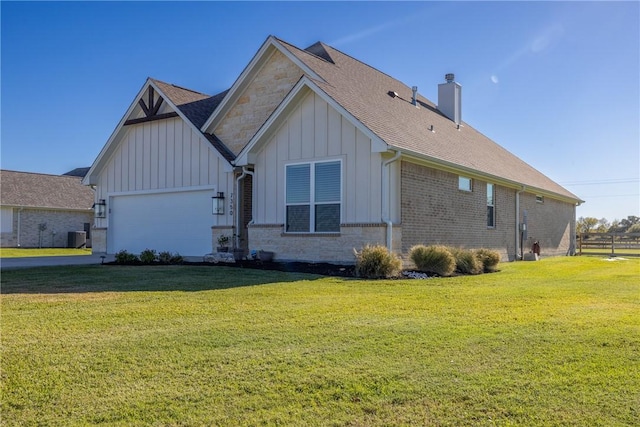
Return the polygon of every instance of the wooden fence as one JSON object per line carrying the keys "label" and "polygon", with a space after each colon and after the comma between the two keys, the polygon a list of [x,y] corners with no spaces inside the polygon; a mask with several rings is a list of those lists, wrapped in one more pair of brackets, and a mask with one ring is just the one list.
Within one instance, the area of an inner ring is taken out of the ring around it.
{"label": "wooden fence", "polygon": [[581,233],[578,238],[578,255],[600,255],[623,256],[640,256],[640,233]]}

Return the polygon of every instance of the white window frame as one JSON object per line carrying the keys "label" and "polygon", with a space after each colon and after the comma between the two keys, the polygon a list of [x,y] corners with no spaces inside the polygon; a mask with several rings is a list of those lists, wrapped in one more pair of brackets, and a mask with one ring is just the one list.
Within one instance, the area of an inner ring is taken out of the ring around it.
{"label": "white window frame", "polygon": [[[496,188],[495,184],[491,183],[487,183],[487,227],[492,229],[496,228],[496,211],[495,206],[496,194],[495,192]],[[489,200],[489,189],[491,186],[491,200]],[[489,208],[491,208],[491,217],[489,217]],[[489,224],[489,220],[491,220],[491,224]]]}
{"label": "white window frame", "polygon": [[[459,175],[458,178],[458,190],[466,192],[472,192],[473,188],[473,179],[465,176]],[[464,184],[469,184],[467,185],[462,185]]]}
{"label": "white window frame", "polygon": [[544,196],[540,195],[536,195],[536,202],[542,204],[544,203]]}
{"label": "white window frame", "polygon": [[0,222],[1,220],[0,231],[3,233],[9,233],[13,232],[13,207],[2,207],[0,210]]}
{"label": "white window frame", "polygon": [[[285,164],[284,184],[284,201],[285,205],[284,214],[284,233],[289,234],[335,234],[340,232],[340,230],[332,231],[315,231],[315,207],[318,205],[339,203],[340,213],[339,224],[342,224],[343,190],[343,163],[341,158],[335,158],[333,159],[328,159],[300,162],[294,162]],[[339,163],[340,175],[340,192],[339,201],[323,202],[315,202],[315,168],[316,164],[329,163],[335,163]],[[287,180],[288,166],[309,165],[310,171],[309,203],[287,203]],[[309,206],[309,231],[287,231],[287,206],[306,206]]]}

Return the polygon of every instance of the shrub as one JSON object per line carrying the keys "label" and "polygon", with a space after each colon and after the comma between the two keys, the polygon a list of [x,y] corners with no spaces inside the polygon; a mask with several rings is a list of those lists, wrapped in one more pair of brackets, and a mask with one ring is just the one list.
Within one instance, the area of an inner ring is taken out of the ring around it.
{"label": "shrub", "polygon": [[396,254],[389,252],[385,246],[377,245],[372,246],[366,245],[360,252],[354,251],[356,258],[356,263],[355,272],[356,276],[366,278],[372,279],[393,277],[398,275],[402,268],[402,261]]}
{"label": "shrub", "polygon": [[156,251],[152,249],[146,249],[141,252],[140,257],[140,261],[144,264],[151,264],[156,261],[157,257]]}
{"label": "shrub", "polygon": [[115,254],[115,260],[117,264],[135,264],[139,262],[139,258],[134,254],[132,254],[125,250],[121,250]]}
{"label": "shrub", "polygon": [[447,247],[439,245],[423,246],[425,245],[417,245],[410,248],[409,256],[419,270],[425,272],[429,272],[437,274],[441,276],[449,276],[454,272],[456,265],[455,259],[448,249]]}
{"label": "shrub", "polygon": [[501,259],[500,253],[494,250],[482,248],[475,251],[476,255],[478,259],[481,263],[485,272],[493,272],[497,270],[497,267]]}
{"label": "shrub", "polygon": [[159,253],[157,258],[159,263],[167,265],[170,264],[182,264],[184,260],[182,256],[178,253],[172,254],[172,253],[168,251],[164,251]]}
{"label": "shrub", "polygon": [[475,252],[467,249],[459,248],[451,248],[450,251],[455,258],[456,266],[457,271],[463,274],[479,274],[483,272],[483,265],[478,258]]}
{"label": "shrub", "polygon": [[169,263],[172,264],[181,264],[185,261],[184,260],[183,256],[176,252],[175,254],[171,255]]}
{"label": "shrub", "polygon": [[170,261],[172,256],[171,252],[167,251],[163,251],[158,254],[158,262],[162,264],[170,264]]}

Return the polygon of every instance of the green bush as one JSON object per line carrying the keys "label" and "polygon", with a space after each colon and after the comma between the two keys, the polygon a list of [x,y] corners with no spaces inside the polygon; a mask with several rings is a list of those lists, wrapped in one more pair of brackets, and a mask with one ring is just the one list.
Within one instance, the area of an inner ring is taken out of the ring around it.
{"label": "green bush", "polygon": [[475,252],[467,249],[459,248],[450,248],[450,253],[451,252],[455,259],[456,265],[456,269],[459,273],[466,274],[479,274],[483,272],[483,265],[478,258]]}
{"label": "green bush", "polygon": [[138,257],[134,254],[130,253],[129,252],[125,250],[121,250],[115,254],[115,260],[117,264],[135,264],[139,262],[140,261]]}
{"label": "green bush", "polygon": [[159,263],[167,265],[171,263],[170,262],[172,256],[171,252],[167,251],[163,251],[158,254],[158,261]]}
{"label": "green bush", "polygon": [[443,276],[448,276],[452,274],[456,267],[456,260],[447,247],[439,245],[423,246],[425,245],[416,245],[411,248],[409,252],[409,257],[420,271],[434,273]]}
{"label": "green bush", "polygon": [[182,264],[184,260],[182,256],[178,253],[172,254],[172,253],[168,251],[164,251],[159,253],[157,258],[159,263],[167,265],[172,264]]}
{"label": "green bush", "polygon": [[146,249],[141,252],[140,257],[140,261],[144,264],[151,264],[155,262],[157,258],[157,254],[155,250],[151,249]]}
{"label": "green bush", "polygon": [[184,260],[183,256],[176,252],[175,254],[171,255],[169,263],[172,264],[181,264],[185,261]]}
{"label": "green bush", "polygon": [[402,268],[402,261],[396,254],[390,253],[386,247],[381,245],[373,245],[375,246],[366,245],[360,252],[354,251],[356,258],[356,265],[355,272],[356,276],[371,279],[395,277],[399,274]]}
{"label": "green bush", "polygon": [[477,257],[483,266],[483,270],[486,272],[493,272],[497,270],[497,267],[501,259],[501,256],[499,252],[491,249],[482,248],[475,251]]}

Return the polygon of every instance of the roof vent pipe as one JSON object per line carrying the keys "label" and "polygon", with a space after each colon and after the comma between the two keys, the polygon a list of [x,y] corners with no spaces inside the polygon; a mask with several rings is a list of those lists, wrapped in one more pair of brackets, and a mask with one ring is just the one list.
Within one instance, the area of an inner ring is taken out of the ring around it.
{"label": "roof vent pipe", "polygon": [[413,86],[412,89],[413,94],[412,95],[412,104],[415,106],[417,106],[417,94],[418,88],[417,86]]}

